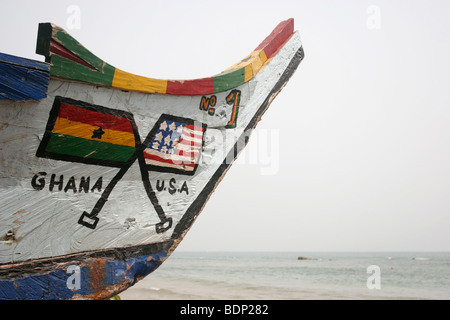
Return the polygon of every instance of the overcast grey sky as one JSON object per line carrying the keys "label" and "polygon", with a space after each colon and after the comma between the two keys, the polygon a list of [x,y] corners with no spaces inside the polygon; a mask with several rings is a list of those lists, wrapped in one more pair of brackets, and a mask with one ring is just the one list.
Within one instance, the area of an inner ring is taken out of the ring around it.
{"label": "overcast grey sky", "polygon": [[3,2],[0,24],[0,52],[41,60],[34,52],[38,22],[52,22],[64,28],[100,58],[125,71],[156,78],[185,79],[209,76],[219,73],[246,56],[266,37],[279,22],[292,17],[302,37],[306,57],[294,76],[263,117],[239,162],[234,164],[177,250],[190,251],[446,251],[450,251],[450,18],[450,2],[446,0],[370,0],[366,0],[190,1],[43,1],[18,1]]}

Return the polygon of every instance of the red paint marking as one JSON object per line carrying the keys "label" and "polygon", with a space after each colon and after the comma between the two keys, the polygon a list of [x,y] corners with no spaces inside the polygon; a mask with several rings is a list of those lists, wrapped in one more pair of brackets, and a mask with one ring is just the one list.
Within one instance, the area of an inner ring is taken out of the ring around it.
{"label": "red paint marking", "polygon": [[169,80],[167,83],[167,87],[166,94],[185,95],[195,95],[214,94],[214,86],[213,77],[209,78],[200,79],[192,80],[187,80],[183,81]]}
{"label": "red paint marking", "polygon": [[164,158],[144,152],[144,158],[156,161],[160,163],[165,163],[175,165],[183,165],[186,167],[194,168],[196,164],[196,162],[195,164],[196,158],[195,158],[190,161],[178,159],[175,160],[165,159]]}
{"label": "red paint marking", "polygon": [[82,59],[77,56],[72,52],[57,42],[55,40],[51,39],[50,44],[50,50],[49,48],[50,53],[52,53],[60,56],[85,66],[88,67],[93,70],[98,71],[98,70]]}
{"label": "red paint marking", "polygon": [[203,128],[204,127],[192,125],[188,124],[185,125],[186,128],[191,130],[196,131],[196,135],[202,135],[198,138],[200,139],[202,138]]}
{"label": "red paint marking", "polygon": [[188,140],[190,139],[185,137],[181,139],[180,140],[178,143],[185,146],[188,146],[200,148],[202,145],[202,143],[201,142],[197,142],[193,140]]}
{"label": "red paint marking", "polygon": [[134,133],[130,120],[122,117],[103,113],[89,110],[84,108],[66,104],[61,104],[58,116],[62,118],[87,124],[94,126],[102,127],[104,129],[108,129]]}
{"label": "red paint marking", "polygon": [[294,31],[294,19],[291,18],[287,20],[280,23],[272,32],[254,51],[260,50],[264,50],[266,55],[267,59],[271,58],[288,39],[290,38]]}

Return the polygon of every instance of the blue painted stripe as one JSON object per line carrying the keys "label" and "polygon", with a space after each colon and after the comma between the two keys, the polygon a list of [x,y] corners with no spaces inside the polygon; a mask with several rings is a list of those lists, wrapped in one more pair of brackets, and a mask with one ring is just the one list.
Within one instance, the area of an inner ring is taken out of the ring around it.
{"label": "blue painted stripe", "polygon": [[19,57],[2,53],[0,51],[0,62],[22,66],[31,69],[35,69],[40,70],[45,72],[49,72],[50,70],[50,64],[45,62],[42,62],[30,59]]}
{"label": "blue painted stripe", "polygon": [[[167,253],[157,253],[118,261],[113,259],[90,258],[78,264],[66,264],[63,266],[57,266],[55,270],[38,274],[20,277],[9,280],[0,281],[0,299],[5,300],[52,300],[69,299],[97,294],[106,288],[113,285],[126,283],[129,286],[134,285],[138,279],[144,277],[156,269],[164,260],[167,256]],[[74,271],[76,269],[79,273],[79,279]]]}
{"label": "blue painted stripe", "polygon": [[47,97],[47,90],[50,78],[49,70],[51,66],[45,63],[28,59],[13,56],[0,53],[0,99],[3,99],[16,101],[39,100]]}

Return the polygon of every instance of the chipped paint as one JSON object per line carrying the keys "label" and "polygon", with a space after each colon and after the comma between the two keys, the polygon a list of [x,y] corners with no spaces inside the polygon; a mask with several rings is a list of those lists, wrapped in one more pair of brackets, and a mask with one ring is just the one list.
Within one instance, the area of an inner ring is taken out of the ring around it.
{"label": "chipped paint", "polygon": [[[248,142],[248,133],[254,128],[269,105],[290,78],[303,58],[303,51],[298,33],[291,30],[292,21],[287,21],[271,34],[257,51],[214,80],[214,88],[209,81],[171,81],[166,95],[149,94],[135,82],[128,91],[90,83],[51,78],[47,98],[25,108],[23,103],[1,102],[0,117],[10,125],[1,127],[0,146],[5,151],[0,158],[2,169],[0,189],[0,299],[104,299],[116,295],[157,269],[172,253],[185,236],[237,156]],[[77,66],[91,75],[109,66],[87,54],[82,60],[95,69]],[[73,63],[54,65],[56,71],[67,75],[69,70],[61,70],[78,62],[76,55],[85,50],[76,43],[74,49]],[[142,79],[122,72],[122,81]],[[67,34],[53,34],[61,41]],[[62,57],[52,56],[52,61],[61,62]],[[67,46],[75,44],[71,39]]]}
{"label": "chipped paint", "polygon": [[[8,267],[17,276],[12,280],[5,280],[5,265],[0,270],[0,299],[104,299],[108,298],[122,291],[135,283],[157,268],[165,259],[167,255],[163,253],[120,260],[108,258],[93,258],[83,259],[83,256],[74,256],[73,260],[60,263],[47,265],[52,261],[43,261],[17,265]],[[79,267],[80,271],[80,288],[72,290],[66,286],[66,281],[72,275],[66,272],[71,265]],[[58,288],[58,291],[48,290],[40,285],[45,282],[50,288]]]}

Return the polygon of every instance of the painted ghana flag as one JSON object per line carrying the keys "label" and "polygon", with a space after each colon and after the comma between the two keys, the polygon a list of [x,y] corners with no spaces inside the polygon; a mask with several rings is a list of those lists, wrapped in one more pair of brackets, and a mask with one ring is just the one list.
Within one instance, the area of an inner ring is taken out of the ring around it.
{"label": "painted ghana flag", "polygon": [[127,112],[108,108],[66,98],[56,96],[50,115],[45,133],[36,155],[41,157],[67,161],[115,167],[122,167],[133,158],[139,139],[132,114]]}
{"label": "painted ghana flag", "polygon": [[145,148],[143,152],[146,165],[149,170],[175,173],[189,175],[193,175],[197,169],[206,128],[206,124],[200,123],[190,119],[172,116],[163,114],[157,122],[144,143]]}

